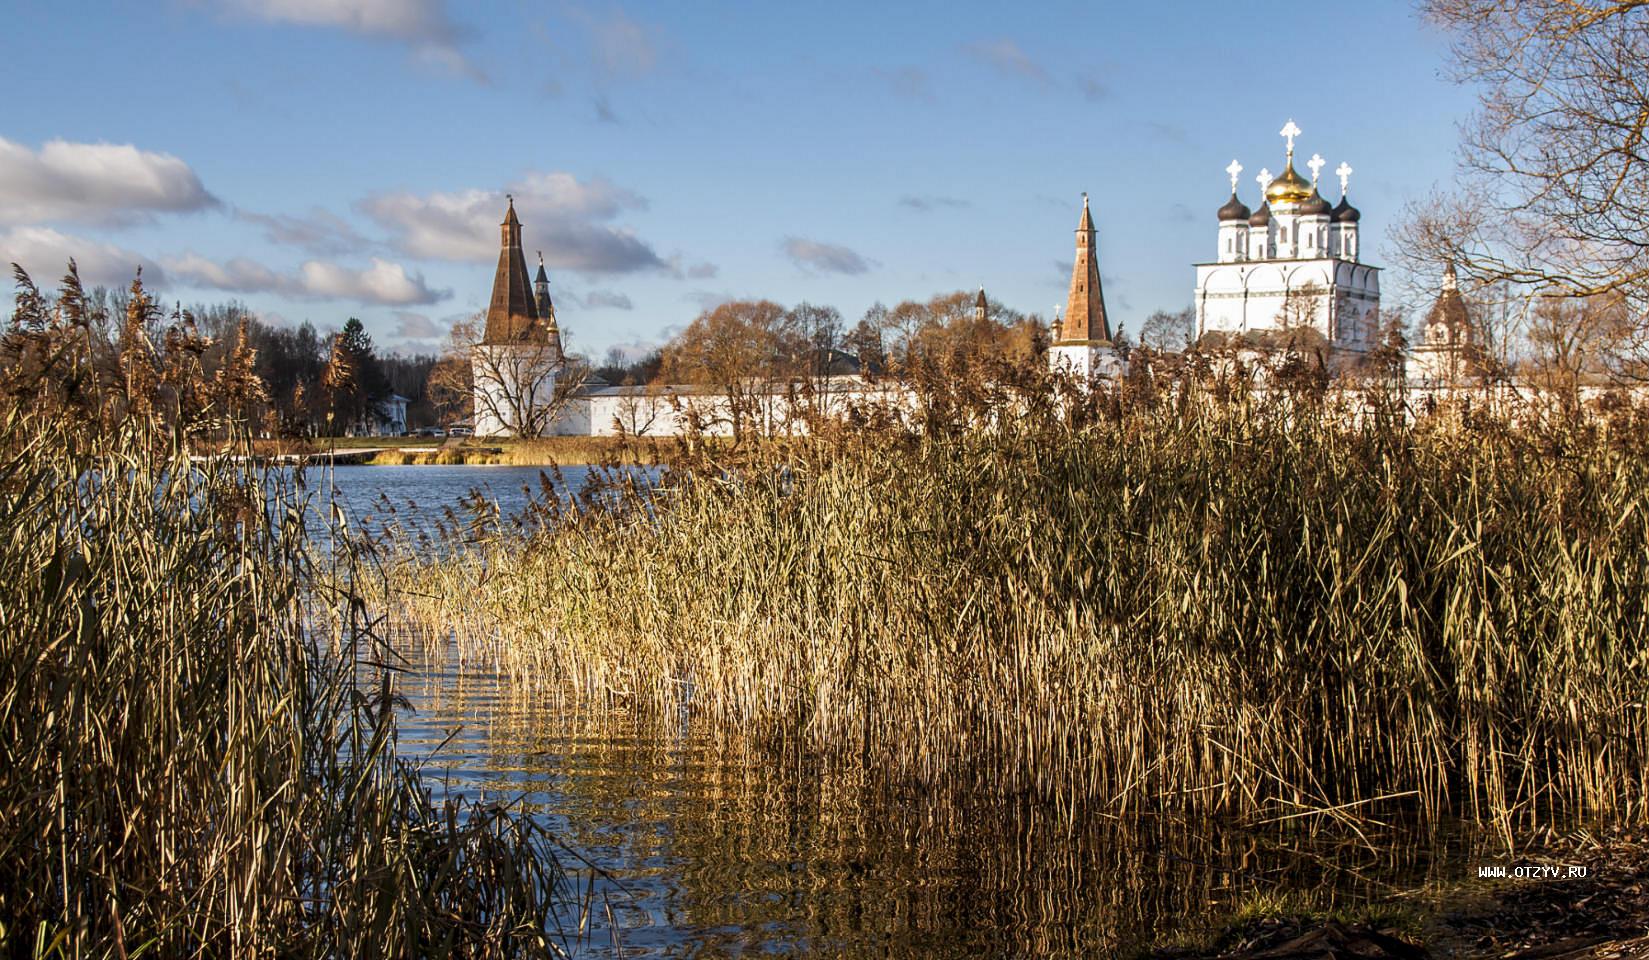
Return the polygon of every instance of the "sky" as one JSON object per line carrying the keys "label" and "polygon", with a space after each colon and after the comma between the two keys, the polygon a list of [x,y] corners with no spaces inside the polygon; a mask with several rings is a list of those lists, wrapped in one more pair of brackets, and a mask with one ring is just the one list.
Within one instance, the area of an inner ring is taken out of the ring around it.
{"label": "sky", "polygon": [[[1082,192],[1091,194],[1105,297],[1114,323],[1136,332],[1151,311],[1190,305],[1195,262],[1212,258],[1232,158],[1244,165],[1238,194],[1255,206],[1258,170],[1281,171],[1285,121],[1299,125],[1298,156],[1351,164],[1350,199],[1362,210],[1365,260],[1389,262],[1388,231],[1404,209],[1451,183],[1459,130],[1475,99],[1446,77],[1447,42],[1402,0],[1307,4],[1259,2],[911,3],[644,3],[404,0],[167,0],[73,4],[6,1],[0,49],[0,262],[18,262],[49,287],[73,255],[88,283],[127,286],[137,265],[166,303],[244,302],[268,322],[334,329],[359,316],[383,350],[436,352],[452,323],[483,308],[489,296],[506,193],[515,196],[530,264],[542,250],[569,349],[599,357],[663,342],[714,303],[739,297],[834,305],[851,325],[869,306],[982,287],[1007,307],[1046,316],[1065,301]],[[1339,181],[1324,172],[1324,196],[1338,200]]]}

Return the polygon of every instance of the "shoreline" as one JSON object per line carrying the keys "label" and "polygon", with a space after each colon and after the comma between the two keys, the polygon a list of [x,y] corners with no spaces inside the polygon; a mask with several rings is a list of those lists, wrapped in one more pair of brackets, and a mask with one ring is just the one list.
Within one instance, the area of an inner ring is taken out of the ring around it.
{"label": "shoreline", "polygon": [[646,463],[655,460],[662,451],[662,441],[648,438],[612,437],[567,437],[477,442],[469,437],[458,443],[432,438],[338,438],[349,442],[327,447],[323,443],[260,441],[254,444],[254,458],[264,463],[281,465],[330,463],[351,466],[501,466],[546,467],[591,466],[609,463]]}

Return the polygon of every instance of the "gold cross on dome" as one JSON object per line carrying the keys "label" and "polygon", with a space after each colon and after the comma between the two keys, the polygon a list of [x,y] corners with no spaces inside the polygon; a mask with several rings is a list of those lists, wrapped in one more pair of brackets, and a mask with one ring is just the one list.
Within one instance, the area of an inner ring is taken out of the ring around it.
{"label": "gold cross on dome", "polygon": [[1236,191],[1239,176],[1243,169],[1244,169],[1236,159],[1233,159],[1231,163],[1225,170],[1230,177],[1233,193]]}
{"label": "gold cross on dome", "polygon": [[1280,132],[1281,136],[1285,137],[1287,144],[1287,152],[1291,158],[1294,151],[1294,139],[1303,133],[1291,118]]}

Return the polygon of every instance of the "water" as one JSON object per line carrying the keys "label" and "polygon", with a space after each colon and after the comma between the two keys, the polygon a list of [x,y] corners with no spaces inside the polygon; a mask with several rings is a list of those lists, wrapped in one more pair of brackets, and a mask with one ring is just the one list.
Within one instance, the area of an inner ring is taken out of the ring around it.
{"label": "water", "polygon": [[[335,466],[331,472],[340,501],[356,519],[381,517],[383,499],[412,516],[427,516],[449,507],[456,511],[472,491],[480,491],[506,515],[519,513],[533,496],[541,495],[541,479],[549,475],[549,468],[539,467],[454,465],[450,466],[423,465],[354,466]],[[564,493],[568,487],[575,491],[583,484],[591,468],[576,466],[560,468],[565,482],[558,485]],[[319,476],[319,471],[311,468],[312,475]]]}
{"label": "water", "polygon": [[[562,839],[575,881],[596,891],[595,929],[579,954],[607,957],[789,955],[846,957],[1109,956],[1205,931],[1257,897],[1295,896],[1319,909],[1371,902],[1432,877],[1456,878],[1463,855],[1424,838],[1401,842],[1310,835],[1306,820],[1247,831],[1226,826],[1115,820],[1097,812],[1065,823],[1035,804],[914,791],[880,781],[875,772],[754,746],[730,734],[702,729],[685,717],[648,721],[621,707],[577,710],[542,690],[523,689],[481,663],[460,663],[455,651],[424,656],[407,645],[413,668],[400,682],[414,709],[403,716],[401,748],[439,792],[520,802]],[[539,469],[504,467],[338,467],[337,495],[356,516],[372,523],[383,497],[398,504],[398,523],[424,523],[480,489],[510,514],[540,490]],[[563,489],[583,482],[585,470],[566,469]]]}
{"label": "water", "polygon": [[[520,802],[593,867],[569,859],[581,889],[595,877],[597,928],[580,955],[611,957],[785,955],[846,957],[1111,956],[1207,930],[1253,898],[1295,894],[1318,908],[1368,903],[1432,876],[1457,876],[1460,858],[1428,842],[1363,844],[1355,840],[1294,832],[1084,817],[1072,825],[1056,821],[1035,804],[891,789],[866,771],[834,769],[814,759],[761,749],[696,727],[685,718],[650,722],[621,707],[589,712],[513,684],[482,664],[462,664],[452,652],[415,662],[403,688],[414,708],[402,718],[402,754],[424,760],[427,780],[458,795]],[[611,945],[607,909],[621,936],[622,953]]]}

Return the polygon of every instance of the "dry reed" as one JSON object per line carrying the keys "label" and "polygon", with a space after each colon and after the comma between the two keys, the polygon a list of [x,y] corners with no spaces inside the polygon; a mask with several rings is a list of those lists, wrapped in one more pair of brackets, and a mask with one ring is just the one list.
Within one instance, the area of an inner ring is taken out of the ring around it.
{"label": "dry reed", "polygon": [[1039,797],[1071,820],[1085,811],[1231,816],[1254,822],[1302,816],[1352,827],[1388,813],[1522,825],[1585,817],[1644,818],[1649,797],[1649,502],[1649,457],[1583,423],[1553,431],[1457,417],[1414,423],[1376,409],[1352,418],[1318,396],[1205,393],[1188,381],[1171,394],[1100,397],[1080,419],[1058,404],[1001,404],[963,430],[882,426],[756,446],[748,458],[679,464],[659,490],[612,494],[607,509],[558,511],[531,537],[501,535],[399,559],[397,608],[484,651],[521,679],[558,692],[663,711],[684,709],[732,728],[855,759],[900,781]]}
{"label": "dry reed", "polygon": [[577,896],[568,897],[552,839],[527,818],[501,806],[437,802],[395,753],[393,665],[352,582],[359,571],[342,530],[331,531],[338,553],[317,567],[305,499],[286,478],[222,457],[192,463],[182,438],[139,416],[88,428],[65,410],[53,415],[12,408],[0,422],[0,828],[0,955],[99,956],[561,956],[577,931],[561,932],[562,920],[576,924]]}

